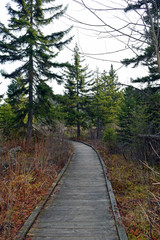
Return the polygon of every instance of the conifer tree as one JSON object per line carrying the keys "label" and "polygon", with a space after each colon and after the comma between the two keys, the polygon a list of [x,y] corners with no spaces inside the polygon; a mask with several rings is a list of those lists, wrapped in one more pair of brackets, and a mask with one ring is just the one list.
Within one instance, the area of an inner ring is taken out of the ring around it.
{"label": "conifer tree", "polygon": [[152,83],[160,78],[160,43],[159,45],[160,39],[160,30],[159,17],[160,5],[159,1],[155,0],[140,0],[129,3],[131,2],[129,0],[128,6],[125,10],[126,12],[131,11],[135,11],[137,12],[142,10],[143,8],[144,13],[142,17],[142,22],[144,26],[144,31],[142,35],[141,33],[141,39],[146,43],[142,45],[142,42],[140,42],[139,47],[136,47],[136,50],[138,50],[138,54],[134,57],[129,59],[129,58],[123,59],[122,63],[127,66],[131,64],[135,67],[137,67],[140,63],[144,66],[148,67],[149,73],[148,75],[137,79],[133,80],[133,82]]}
{"label": "conifer tree", "polygon": [[55,122],[55,116],[53,117],[53,104],[54,95],[51,87],[49,86],[44,82],[43,82],[37,86],[37,91],[36,93],[37,97],[35,103],[35,116],[39,123],[50,126],[54,126],[53,125]]}
{"label": "conifer tree", "polygon": [[68,34],[70,29],[64,31],[50,32],[46,33],[46,27],[50,24],[54,24],[59,17],[63,15],[66,10],[61,4],[56,6],[52,4],[56,0],[13,0],[7,6],[10,18],[8,25],[6,26],[0,22],[0,63],[3,64],[12,62],[17,63],[16,69],[9,73],[3,71],[3,77],[13,79],[21,78],[21,82],[23,86],[21,90],[25,89],[25,93],[28,99],[28,103],[26,104],[27,114],[27,139],[30,139],[32,132],[32,126],[35,109],[34,103],[36,90],[38,85],[49,80],[54,80],[61,81],[62,77],[54,71],[54,68],[63,67],[67,65],[66,63],[59,63],[54,60],[64,45],[70,42],[71,38],[67,39],[65,36]]}
{"label": "conifer tree", "polygon": [[[144,26],[144,31],[141,36],[145,43],[145,45],[140,45],[139,49],[139,54],[133,58],[129,59],[128,58],[123,60],[123,63],[127,66],[131,64],[136,67],[140,64],[148,67],[149,73],[147,76],[142,77],[132,80],[132,82],[147,83],[147,85],[145,85],[145,89],[140,89],[142,90],[137,93],[141,92],[141,98],[137,105],[139,109],[139,105],[143,103],[144,112],[141,116],[143,119],[145,114],[145,116],[148,127],[145,129],[145,133],[140,131],[144,128],[139,127],[139,134],[145,134],[146,133],[150,135],[159,134],[160,124],[160,120],[159,109],[160,107],[159,86],[158,82],[160,78],[160,28],[159,19],[160,5],[160,1],[156,0],[139,0],[135,1],[129,1],[128,7],[124,11],[134,11],[138,12],[143,10],[145,12],[141,18]],[[127,88],[126,93],[129,91],[134,93],[135,96],[137,96],[136,91]],[[125,97],[127,100],[129,96],[126,95]],[[128,110],[132,111],[129,105]],[[141,114],[137,112],[137,116]],[[133,117],[132,121],[135,122]]]}
{"label": "conifer tree", "polygon": [[112,64],[108,75],[105,70],[102,74],[99,74],[98,72],[93,89],[93,97],[92,106],[94,118],[94,120],[97,130],[97,138],[100,138],[101,136],[102,129],[105,129],[107,124],[111,124],[114,125],[117,123],[118,115],[119,109],[120,111],[121,93],[118,87],[117,88],[118,78],[114,70]]}
{"label": "conifer tree", "polygon": [[15,117],[12,121],[12,128],[19,128],[17,129],[23,128],[23,132],[25,128],[25,123],[27,114],[27,110],[26,106],[27,102],[27,99],[25,95],[26,94],[28,90],[24,86],[22,83],[22,79],[20,78],[18,78],[14,80],[13,79],[10,85],[8,87],[7,96],[7,100],[6,98],[5,102],[10,105],[12,113],[13,113]]}
{"label": "conifer tree", "polygon": [[85,59],[82,59],[80,55],[78,46],[76,45],[74,49],[73,64],[74,65],[70,66],[69,70],[65,72],[65,76],[66,80],[65,89],[66,89],[65,94],[67,98],[67,107],[68,117],[67,122],[73,125],[76,124],[77,126],[77,138],[79,138],[81,133],[80,132],[80,128],[81,126],[85,127],[87,122],[86,118],[87,114],[86,111],[87,101],[87,94],[89,90],[89,85],[91,81],[91,73],[88,69],[88,67],[86,64],[83,68],[82,64],[84,60]]}

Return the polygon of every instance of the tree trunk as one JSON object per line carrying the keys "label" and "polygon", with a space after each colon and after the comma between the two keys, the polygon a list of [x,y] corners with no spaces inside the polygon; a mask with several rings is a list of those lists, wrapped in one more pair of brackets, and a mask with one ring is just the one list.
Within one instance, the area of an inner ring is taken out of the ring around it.
{"label": "tree trunk", "polygon": [[[28,77],[29,87],[29,105],[28,114],[27,131],[27,141],[29,141],[30,140],[32,135],[33,121],[33,48],[32,44],[30,44],[30,48],[29,65]],[[33,0],[31,0],[30,10],[31,16],[30,21],[31,27],[32,29],[33,21]]]}
{"label": "tree trunk", "polygon": [[77,138],[81,137],[80,136],[80,123],[78,119],[77,121]]}
{"label": "tree trunk", "polygon": [[[155,27],[154,24],[152,17],[151,12],[148,5],[147,1],[145,0],[145,5],[147,10],[148,16],[150,20],[151,29],[152,33],[153,42],[156,55],[158,68],[158,72],[160,73],[160,61],[159,46],[159,30],[157,34],[156,33]],[[159,13],[158,9],[156,9],[157,13],[157,24],[159,28],[159,16],[158,11]]]}
{"label": "tree trunk", "polygon": [[97,134],[96,138],[99,139],[100,137],[100,127],[101,129],[100,124],[100,120],[99,115],[100,117],[99,110],[99,105],[97,100],[97,115],[96,126]]}
{"label": "tree trunk", "polygon": [[27,140],[31,140],[30,139],[32,135],[32,131],[33,125],[32,127],[33,119],[33,75],[32,78],[30,76],[29,87],[29,106],[28,115],[27,130]]}
{"label": "tree trunk", "polygon": [[[77,138],[81,137],[80,136],[80,122],[78,118],[77,120]],[[76,107],[77,109],[77,115],[79,119],[79,104],[78,102]]]}
{"label": "tree trunk", "polygon": [[97,128],[96,126],[97,130],[97,134],[96,138],[99,139],[100,137],[100,120],[98,116],[97,121]]}

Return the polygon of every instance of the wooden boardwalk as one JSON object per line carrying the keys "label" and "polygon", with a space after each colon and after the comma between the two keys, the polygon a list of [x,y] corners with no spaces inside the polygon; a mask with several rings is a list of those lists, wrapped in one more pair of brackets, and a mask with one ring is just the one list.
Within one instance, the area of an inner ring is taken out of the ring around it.
{"label": "wooden boardwalk", "polygon": [[97,155],[92,148],[80,143],[73,143],[75,148],[75,153],[67,170],[61,180],[58,186],[43,210],[41,212],[32,228],[30,230],[28,234],[32,240],[119,240],[115,225],[115,222],[112,214],[110,202],[103,173],[102,168]]}

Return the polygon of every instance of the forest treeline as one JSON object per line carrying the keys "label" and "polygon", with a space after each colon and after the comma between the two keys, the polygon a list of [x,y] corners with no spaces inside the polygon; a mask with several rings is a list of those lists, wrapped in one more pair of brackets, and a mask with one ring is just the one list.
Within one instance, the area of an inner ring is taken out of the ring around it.
{"label": "forest treeline", "polygon": [[[9,62],[18,63],[12,72],[1,71],[2,76],[11,80],[6,96],[1,96],[0,115],[0,126],[1,134],[9,138],[14,137],[26,138],[28,140],[36,133],[35,129],[41,128],[55,129],[58,122],[63,123],[66,130],[72,130],[76,133],[76,138],[88,137],[96,139],[101,139],[106,142],[112,147],[118,144],[123,150],[125,145],[139,153],[139,157],[153,163],[159,160],[159,152],[158,147],[160,128],[160,113],[159,109],[160,103],[160,88],[156,81],[159,79],[158,62],[158,52],[155,51],[155,39],[153,39],[153,24],[156,32],[156,10],[160,8],[151,1],[149,7],[151,9],[146,8],[144,22],[148,26],[144,30],[145,47],[140,49],[140,55],[131,59],[125,59],[121,62],[125,65],[134,64],[135,68],[138,64],[147,65],[150,74],[145,77],[136,79],[131,81],[141,84],[146,83],[142,88],[130,86],[124,87],[118,82],[118,77],[112,64],[110,69],[104,69],[103,73],[96,69],[90,71],[88,66],[80,53],[77,44],[73,50],[73,59],[60,63],[56,61],[56,56],[63,50],[64,46],[72,41],[72,37],[69,37],[71,28],[61,31],[53,32],[49,34],[42,30],[51,24],[57,24],[61,16],[65,13],[67,9],[61,5],[54,6],[49,3],[53,1],[10,1],[7,7],[10,18],[8,25],[0,23],[0,61],[2,65]],[[51,79],[64,84],[64,95],[56,95],[48,83]],[[126,12],[140,9],[142,7],[146,6],[146,1],[140,1],[136,4],[129,4],[125,10]],[[67,137],[72,137],[70,132]],[[15,2],[17,6],[11,4]],[[152,21],[148,20],[152,17]]]}
{"label": "forest treeline", "polygon": [[[143,89],[137,88],[130,86],[124,88],[120,83],[112,65],[109,71],[103,71],[101,74],[97,68],[95,72],[89,70],[88,66],[84,64],[84,59],[79,52],[77,44],[74,49],[73,59],[68,66],[67,70],[63,70],[64,95],[54,94],[52,88],[43,81],[36,86],[36,90],[32,106],[33,110],[33,137],[37,134],[38,129],[42,131],[53,132],[60,123],[67,137],[81,139],[100,139],[108,145],[112,149],[118,147],[121,149],[130,149],[133,155],[138,153],[139,158],[153,164],[159,161],[159,151],[158,144],[160,137],[160,126],[159,128],[160,114],[159,110],[160,102],[160,91],[159,87],[154,87],[149,84]],[[1,112],[0,124],[1,134],[5,137],[10,139],[14,137],[24,139],[27,134],[28,105],[27,88],[23,84],[22,80],[18,78],[12,80],[8,88],[7,94],[0,106],[0,114]]]}

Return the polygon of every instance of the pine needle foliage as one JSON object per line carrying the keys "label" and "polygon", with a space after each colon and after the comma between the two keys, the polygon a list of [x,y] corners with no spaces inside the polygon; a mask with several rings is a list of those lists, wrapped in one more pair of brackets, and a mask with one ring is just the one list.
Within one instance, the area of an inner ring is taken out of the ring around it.
{"label": "pine needle foliage", "polygon": [[137,78],[137,79],[131,81],[135,82],[146,83],[150,84],[155,82],[155,81],[159,80],[160,76],[160,44],[159,46],[160,38],[160,30],[159,17],[160,5],[159,1],[155,0],[139,0],[137,1],[128,1],[128,6],[126,7],[125,12],[132,11],[138,12],[143,10],[144,12],[143,16],[141,18],[143,26],[144,31],[141,34],[141,39],[145,44],[140,43],[136,46],[138,47],[132,46],[135,50],[139,50],[136,52],[138,53],[135,57],[131,58],[127,58],[122,61],[122,63],[126,66],[130,65],[132,64],[134,68],[141,64],[142,65],[147,67],[148,69],[149,74],[146,76]]}
{"label": "pine needle foliage", "polygon": [[73,63],[69,68],[69,69],[65,71],[64,75],[65,81],[66,79],[65,90],[65,97],[66,101],[65,106],[65,111],[67,111],[67,118],[66,116],[67,125],[76,125],[77,131],[77,138],[79,138],[81,134],[81,127],[86,128],[87,128],[87,119],[88,115],[87,112],[88,98],[88,94],[90,90],[90,85],[92,81],[92,73],[93,72],[89,71],[88,66],[83,64],[84,60],[81,56],[77,44],[76,45],[74,49],[73,62]]}
{"label": "pine needle foliage", "polygon": [[55,69],[67,66],[67,63],[59,63],[54,60],[62,49],[64,45],[68,44],[72,39],[65,36],[69,33],[70,29],[54,32],[46,31],[46,27],[51,24],[54,24],[65,12],[67,8],[60,5],[54,5],[55,0],[13,0],[7,6],[10,19],[7,26],[0,22],[0,64],[12,63],[16,63],[16,68],[10,72],[1,71],[4,78],[15,79],[20,79],[26,94],[28,100],[26,106],[28,119],[27,122],[27,137],[29,140],[32,135],[32,126],[35,108],[34,104],[36,96],[36,90],[39,85],[49,80],[55,80],[59,82],[63,79],[55,70]]}

